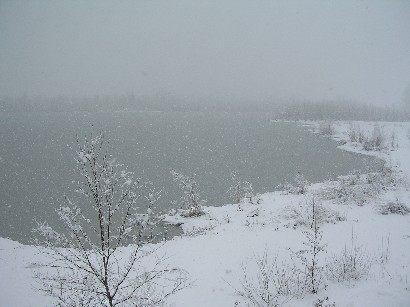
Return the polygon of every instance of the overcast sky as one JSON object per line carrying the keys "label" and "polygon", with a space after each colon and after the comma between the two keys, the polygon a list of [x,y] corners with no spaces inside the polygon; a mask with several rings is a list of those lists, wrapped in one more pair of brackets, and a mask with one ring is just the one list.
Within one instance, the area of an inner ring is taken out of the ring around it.
{"label": "overcast sky", "polygon": [[331,1],[217,0],[176,0],[88,1],[0,0],[0,95],[64,95],[125,94],[133,92],[137,95],[169,94],[199,98],[215,97],[241,99],[286,98],[315,100],[346,98],[368,103],[389,104],[400,102],[404,88],[410,83],[410,0]]}

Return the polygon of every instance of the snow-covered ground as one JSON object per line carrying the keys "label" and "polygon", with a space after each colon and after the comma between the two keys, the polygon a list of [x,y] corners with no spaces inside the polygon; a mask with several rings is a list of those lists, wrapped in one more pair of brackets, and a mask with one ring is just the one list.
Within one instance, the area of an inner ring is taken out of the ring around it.
{"label": "snow-covered ground", "polygon": [[[168,302],[171,306],[247,306],[246,301],[236,293],[244,281],[244,271],[251,282],[256,275],[256,261],[266,253],[271,262],[276,256],[278,265],[303,266],[295,255],[301,250],[306,249],[306,233],[310,204],[314,201],[322,211],[320,229],[323,235],[320,243],[325,246],[318,259],[324,277],[316,294],[307,293],[299,297],[279,297],[278,301],[288,306],[378,306],[410,306],[410,215],[388,214],[390,209],[410,207],[410,192],[406,182],[410,175],[410,123],[378,123],[378,128],[384,136],[384,150],[365,151],[361,142],[351,142],[352,130],[359,131],[370,139],[374,131],[375,123],[359,122],[338,122],[333,124],[334,132],[332,137],[340,142],[340,148],[354,152],[373,155],[386,161],[389,166],[374,166],[381,174],[358,174],[342,177],[337,181],[309,185],[306,192],[299,194],[291,189],[261,195],[259,205],[245,202],[217,207],[204,207],[205,215],[194,218],[184,218],[177,215],[167,217],[168,222],[182,223],[185,235],[166,242],[156,251],[161,255],[166,255],[168,266],[182,268],[189,273],[192,285],[169,297]],[[42,306],[51,305],[53,300],[36,291],[30,263],[40,260],[45,256],[32,246],[25,246],[7,239],[0,238],[0,306]],[[353,279],[337,282],[326,277],[326,265],[353,245],[366,262],[365,275],[359,279]],[[319,131],[319,123],[303,123],[313,131]]]}

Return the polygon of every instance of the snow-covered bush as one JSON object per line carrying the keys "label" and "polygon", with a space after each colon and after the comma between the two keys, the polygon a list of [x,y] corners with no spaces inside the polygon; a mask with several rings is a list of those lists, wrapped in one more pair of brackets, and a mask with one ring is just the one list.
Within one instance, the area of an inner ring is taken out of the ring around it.
{"label": "snow-covered bush", "polygon": [[352,127],[354,126],[350,126],[348,133],[349,138],[350,142],[357,142],[358,138],[358,134],[357,130]]}
{"label": "snow-covered bush", "polygon": [[385,136],[380,127],[378,124],[375,124],[371,136],[365,139],[364,143],[363,141],[363,146],[364,150],[369,151],[373,150],[375,151],[379,151],[385,148]]}
{"label": "snow-covered bush", "polygon": [[[115,163],[113,157],[105,152],[103,134],[89,139],[85,138],[84,143],[77,139],[78,148],[76,159],[79,176],[76,196],[71,199],[65,196],[64,203],[56,212],[66,232],[58,232],[45,222],[39,224],[35,230],[42,239],[36,240],[40,250],[48,261],[34,264],[36,277],[39,285],[39,290],[56,299],[59,306],[157,306],[165,301],[167,296],[183,288],[186,280],[186,273],[179,269],[166,267],[161,258],[154,258],[154,251],[147,248],[141,238],[143,229],[149,219],[149,214],[136,212],[140,197],[139,190],[139,181],[133,178],[133,173],[123,166]],[[141,268],[142,259],[149,259],[152,266]],[[127,248],[122,245],[131,244]]]}
{"label": "snow-covered bush", "polygon": [[354,236],[352,235],[351,246],[347,247],[346,244],[342,253],[338,254],[334,254],[328,262],[326,268],[325,273],[328,280],[339,282],[343,282],[347,281],[358,280],[368,275],[369,272],[372,265],[372,259],[365,251],[362,247],[356,245]]}
{"label": "snow-covered bush", "polygon": [[318,127],[319,134],[326,136],[331,136],[335,133],[335,129],[333,123],[330,121],[323,121],[319,123],[319,129]]}
{"label": "snow-covered bush", "polygon": [[319,298],[313,303],[313,307],[336,307],[336,303],[329,300],[329,297],[325,296],[327,297],[321,298],[323,299]]}
{"label": "snow-covered bush", "polygon": [[406,183],[400,174],[396,172],[392,166],[382,160],[376,160],[372,166],[372,172],[365,174],[358,173],[346,176],[340,176],[337,181],[328,183],[327,186],[323,187],[318,194],[321,199],[331,200],[341,204],[351,204],[353,203],[361,206],[367,203],[376,197],[380,192],[393,189]]}
{"label": "snow-covered bush", "polygon": [[374,126],[372,131],[370,135],[366,135],[359,127],[355,127],[351,126],[348,133],[350,141],[353,142],[360,143],[365,151],[380,151],[386,148],[386,139],[385,135],[379,125],[376,123]]}
{"label": "snow-covered bush", "polygon": [[359,126],[355,127],[351,125],[348,134],[349,138],[351,142],[363,143],[366,138],[364,134],[361,130]]}
{"label": "snow-covered bush", "polygon": [[227,192],[229,196],[233,199],[234,202],[239,204],[242,200],[246,200],[248,203],[255,204],[259,204],[260,200],[259,196],[254,194],[254,190],[252,185],[250,182],[241,180],[238,176],[237,172],[232,172],[231,177],[233,184],[229,189]]}
{"label": "snow-covered bush", "polygon": [[[269,253],[265,250],[262,256],[257,256],[254,263],[249,263],[243,266],[243,276],[240,288],[236,288],[236,294],[240,296],[246,305],[250,307],[269,307],[280,306],[292,299],[300,297],[305,293],[305,282],[304,275],[293,265],[277,262],[277,256],[273,257],[269,257]],[[256,265],[256,268],[249,270]]]}
{"label": "snow-covered bush", "polygon": [[367,182],[367,175],[355,174],[353,175],[343,176],[339,177],[337,181],[331,182],[322,188],[318,194],[321,199],[327,200],[331,200],[337,203],[342,204],[356,204],[361,206],[373,199],[374,196],[378,194],[378,187],[371,183]]}
{"label": "snow-covered bush", "polygon": [[[325,207],[321,202],[317,202],[315,199],[311,199],[311,200],[298,203],[298,205],[292,205],[285,207],[284,212],[285,218],[292,220],[293,226],[295,228],[301,226],[310,227],[314,219],[318,224],[328,223],[334,223],[345,220],[345,217],[341,216],[339,212],[330,208]],[[314,216],[313,215],[312,207],[313,203],[315,207]]]}
{"label": "snow-covered bush", "polygon": [[171,172],[174,181],[178,183],[184,194],[180,203],[180,207],[183,208],[181,215],[187,217],[195,217],[203,215],[204,213],[202,206],[205,202],[204,200],[200,199],[199,195],[199,191],[197,182],[195,181],[193,177],[186,176],[173,170]]}
{"label": "snow-covered bush", "polygon": [[367,174],[367,182],[374,185],[379,191],[393,189],[399,186],[405,186],[406,182],[402,175],[396,169],[391,162],[387,162],[383,160],[377,160],[373,165],[373,172]]}
{"label": "snow-covered bush", "polygon": [[384,215],[393,214],[406,215],[410,213],[410,208],[405,204],[396,199],[396,201],[392,202],[388,202],[388,203],[379,207],[379,212]]}
{"label": "snow-covered bush", "polygon": [[278,186],[279,189],[283,189],[286,193],[299,195],[300,194],[304,194],[307,192],[307,188],[309,184],[309,183],[302,174],[298,172],[294,179],[294,184],[288,183],[283,184]]}

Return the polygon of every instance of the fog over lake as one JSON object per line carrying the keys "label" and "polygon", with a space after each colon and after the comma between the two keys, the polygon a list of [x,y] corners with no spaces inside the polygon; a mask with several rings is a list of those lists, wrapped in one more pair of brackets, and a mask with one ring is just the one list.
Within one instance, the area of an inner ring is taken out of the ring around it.
{"label": "fog over lake", "polygon": [[173,95],[181,98],[196,99],[206,103],[215,99],[245,101],[286,99],[315,100],[344,98],[369,104],[389,105],[401,103],[403,92],[410,83],[410,2],[405,0],[387,1],[383,0],[343,1],[214,0],[202,1],[182,0],[94,1],[2,0],[0,4],[0,95],[20,96],[24,95],[69,96],[124,94],[147,95]]}

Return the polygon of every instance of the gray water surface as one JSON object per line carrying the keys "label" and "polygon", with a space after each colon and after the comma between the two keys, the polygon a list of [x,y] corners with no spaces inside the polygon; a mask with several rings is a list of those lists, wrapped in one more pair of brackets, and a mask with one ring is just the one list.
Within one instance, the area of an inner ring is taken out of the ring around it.
{"label": "gray water surface", "polygon": [[74,188],[72,182],[77,178],[74,158],[76,134],[81,137],[90,133],[104,132],[112,147],[111,151],[118,161],[126,165],[139,177],[153,182],[162,193],[159,210],[166,211],[172,208],[171,202],[180,199],[181,192],[169,173],[171,169],[190,175],[195,174],[203,198],[207,200],[207,205],[220,205],[233,202],[226,193],[232,183],[229,175],[236,170],[241,178],[251,182],[256,192],[261,193],[275,190],[280,183],[292,181],[297,172],[301,172],[310,182],[318,182],[357,170],[365,170],[367,158],[338,150],[335,142],[310,134],[295,124],[270,122],[269,114],[253,113],[189,113],[167,112],[63,113],[0,113],[0,236],[26,243],[30,242],[35,219],[40,221],[46,219],[52,224],[58,225],[54,208],[59,207],[63,195],[72,193]]}

